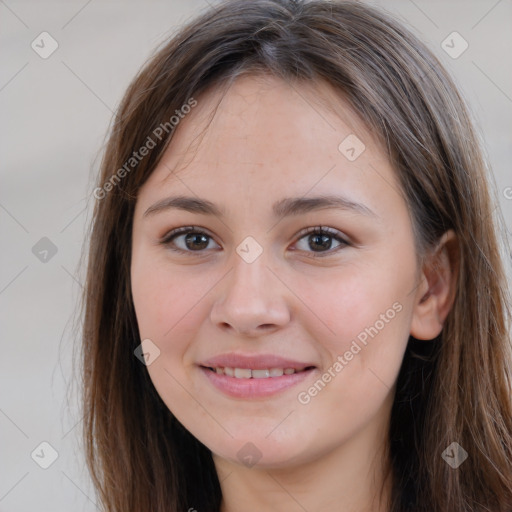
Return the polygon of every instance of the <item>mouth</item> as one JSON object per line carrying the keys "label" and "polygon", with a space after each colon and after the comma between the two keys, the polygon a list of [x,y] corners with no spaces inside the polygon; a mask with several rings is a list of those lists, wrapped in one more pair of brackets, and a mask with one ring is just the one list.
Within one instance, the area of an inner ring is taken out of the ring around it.
{"label": "mouth", "polygon": [[253,359],[249,361],[234,355],[232,359],[223,357],[221,361],[214,360],[197,365],[209,385],[231,399],[250,400],[266,398],[283,393],[301,383],[318,371],[316,366],[273,357]]}

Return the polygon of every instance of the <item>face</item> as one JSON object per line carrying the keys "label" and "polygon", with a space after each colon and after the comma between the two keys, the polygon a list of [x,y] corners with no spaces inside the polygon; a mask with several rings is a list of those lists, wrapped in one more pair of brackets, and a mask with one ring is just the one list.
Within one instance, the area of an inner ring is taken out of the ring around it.
{"label": "face", "polygon": [[[197,98],[197,105],[181,122],[162,160],[139,192],[134,216],[131,276],[133,298],[141,337],[150,356],[147,370],[158,393],[175,417],[220,460],[277,468],[310,461],[356,442],[387,424],[395,385],[410,331],[416,298],[417,262],[411,221],[394,172],[384,152],[351,111],[326,84],[293,86],[277,80],[245,76],[236,80],[223,97],[216,90]],[[337,113],[326,107],[326,100],[339,106]]]}

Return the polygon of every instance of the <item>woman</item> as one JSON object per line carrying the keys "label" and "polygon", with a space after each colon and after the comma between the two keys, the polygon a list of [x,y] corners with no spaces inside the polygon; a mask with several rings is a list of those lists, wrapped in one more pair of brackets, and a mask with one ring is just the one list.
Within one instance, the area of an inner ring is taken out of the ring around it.
{"label": "woman", "polygon": [[484,162],[464,103],[439,61],[404,27],[377,9],[355,2],[232,1],[220,4],[186,26],[152,57],[127,89],[112,129],[99,176],[89,255],[83,350],[85,435],[89,468],[103,505],[108,512],[189,510],[230,512],[239,510],[448,511],[512,511],[512,417],[507,298]]}

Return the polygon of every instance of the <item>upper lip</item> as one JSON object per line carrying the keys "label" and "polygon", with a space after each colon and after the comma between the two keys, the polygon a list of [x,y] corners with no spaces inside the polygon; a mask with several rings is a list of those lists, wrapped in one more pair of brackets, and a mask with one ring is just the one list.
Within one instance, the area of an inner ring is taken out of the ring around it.
{"label": "upper lip", "polygon": [[214,368],[219,367],[224,367],[245,369],[253,369],[292,368],[296,370],[301,370],[305,368],[316,366],[309,362],[303,362],[271,354],[249,355],[231,353],[227,353],[216,356],[200,363],[201,366]]}

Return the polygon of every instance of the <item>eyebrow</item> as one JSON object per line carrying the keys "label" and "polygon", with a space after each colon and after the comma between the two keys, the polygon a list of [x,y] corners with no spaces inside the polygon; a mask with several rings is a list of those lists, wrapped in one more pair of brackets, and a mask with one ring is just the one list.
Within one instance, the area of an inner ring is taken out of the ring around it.
{"label": "eyebrow", "polygon": [[[272,210],[275,217],[280,218],[304,214],[311,211],[327,209],[338,209],[352,212],[358,214],[378,218],[376,214],[364,204],[352,201],[345,197],[334,195],[319,195],[321,196],[309,197],[285,198],[274,203]],[[172,196],[159,201],[151,206],[144,212],[143,217],[147,217],[171,209],[179,209],[193,213],[216,216],[222,218],[225,216],[225,210],[208,200],[195,197],[181,196]]]}

